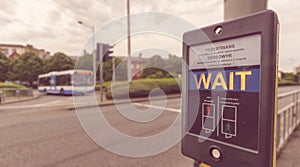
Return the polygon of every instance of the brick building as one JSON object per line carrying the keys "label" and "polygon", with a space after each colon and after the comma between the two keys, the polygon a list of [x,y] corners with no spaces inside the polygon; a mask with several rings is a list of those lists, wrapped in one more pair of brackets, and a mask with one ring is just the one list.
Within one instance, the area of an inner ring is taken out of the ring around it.
{"label": "brick building", "polygon": [[295,67],[295,71],[296,73],[300,73],[300,66],[296,66],[298,67]]}
{"label": "brick building", "polygon": [[36,54],[42,59],[46,59],[50,57],[50,52],[46,51],[43,49],[38,49],[34,47],[32,46],[34,45],[29,45],[27,44],[26,46],[22,45],[14,44],[0,44],[0,51],[4,54],[10,59],[13,60],[15,59],[20,55],[26,52],[32,52]]}
{"label": "brick building", "polygon": [[141,79],[143,76],[143,70],[148,60],[147,58],[142,58],[142,57],[141,53],[138,57],[131,57],[131,65],[132,75],[134,75],[133,79]]}
{"label": "brick building", "polygon": [[[143,58],[141,54],[137,57],[131,57],[131,72],[133,76],[134,81],[136,79],[141,79],[143,76],[143,71],[148,60],[148,58]],[[127,57],[123,56],[114,56],[122,60],[125,59],[127,62]]]}

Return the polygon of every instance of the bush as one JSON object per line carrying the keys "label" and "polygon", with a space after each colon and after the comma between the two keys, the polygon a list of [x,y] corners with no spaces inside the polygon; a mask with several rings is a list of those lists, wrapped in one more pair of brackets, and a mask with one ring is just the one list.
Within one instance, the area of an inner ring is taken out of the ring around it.
{"label": "bush", "polygon": [[157,79],[158,78],[164,78],[164,75],[162,71],[158,71],[154,74],[148,75],[147,78]]}
{"label": "bush", "polygon": [[22,96],[27,96],[28,94],[28,89],[24,86],[18,84],[6,83],[0,83],[0,90],[4,90],[2,92],[4,93],[6,97],[12,96],[16,96],[17,94],[16,90],[19,89],[19,95]]}
{"label": "bush", "polygon": [[11,88],[17,88],[22,89],[26,89],[26,87],[18,84],[6,83],[0,83],[0,89]]}
{"label": "bush", "polygon": [[[176,79],[172,78],[167,78],[163,79],[146,79],[136,80],[132,81],[129,85],[129,96],[130,98],[143,97],[147,97],[151,91],[152,90],[156,88],[158,88],[162,89],[165,93],[166,94],[180,93],[181,92],[180,87],[182,86],[177,84],[180,83]],[[128,93],[128,89],[125,87],[128,86],[127,82],[118,82],[108,86],[105,94],[107,99],[112,99],[112,92],[111,87],[113,87],[114,97],[115,98],[126,98]]]}
{"label": "bush", "polygon": [[278,86],[288,86],[295,85],[299,85],[299,83],[289,80],[288,80],[282,79],[284,80],[280,80],[278,83]]}
{"label": "bush", "polygon": [[[103,90],[106,91],[107,91],[107,90],[110,86],[111,82],[104,82],[103,85]],[[96,85],[95,86],[95,91],[100,91],[100,84]]]}

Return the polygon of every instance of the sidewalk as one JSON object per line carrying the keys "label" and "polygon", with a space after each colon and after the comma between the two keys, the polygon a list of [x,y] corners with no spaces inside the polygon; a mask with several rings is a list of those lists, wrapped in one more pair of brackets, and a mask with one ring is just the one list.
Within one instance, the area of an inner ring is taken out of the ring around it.
{"label": "sidewalk", "polygon": [[282,151],[280,156],[278,157],[277,162],[277,167],[299,167],[300,165],[300,157],[299,159],[300,153],[300,127],[298,127],[293,133],[290,139],[290,140],[286,146]]}
{"label": "sidewalk", "polygon": [[1,100],[0,107],[1,105],[2,104],[8,104],[20,102],[27,101],[38,98],[43,94],[41,94],[37,91],[35,89],[33,92],[33,96],[18,96],[8,97],[4,97],[4,99],[1,99]]}
{"label": "sidewalk", "polygon": [[[104,96],[103,102],[100,103],[100,93],[98,92],[97,91],[95,95],[98,103],[96,106],[106,106],[113,105],[117,103],[118,104],[131,103],[144,102],[149,101],[149,97],[134,98],[128,99],[117,99],[119,100],[106,99]],[[152,100],[158,100],[167,97],[167,99],[181,98],[181,94],[169,94],[171,95],[161,96],[156,96],[152,97]],[[76,108],[74,105],[67,107],[66,108],[66,109],[71,110],[83,108],[95,107],[95,105],[91,105],[87,104],[87,105],[76,106]]]}

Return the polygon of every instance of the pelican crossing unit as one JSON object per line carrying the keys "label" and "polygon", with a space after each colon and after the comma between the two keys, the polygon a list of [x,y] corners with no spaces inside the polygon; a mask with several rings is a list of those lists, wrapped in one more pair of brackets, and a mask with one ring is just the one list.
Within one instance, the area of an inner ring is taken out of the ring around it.
{"label": "pelican crossing unit", "polygon": [[195,160],[200,166],[209,167],[271,167],[276,165],[276,143],[277,89],[278,29],[279,25],[276,14],[272,11],[268,10],[245,17],[196,30],[185,33],[183,39],[183,58],[187,65],[184,69],[183,74],[183,130],[184,136],[182,142],[182,153],[187,156]]}

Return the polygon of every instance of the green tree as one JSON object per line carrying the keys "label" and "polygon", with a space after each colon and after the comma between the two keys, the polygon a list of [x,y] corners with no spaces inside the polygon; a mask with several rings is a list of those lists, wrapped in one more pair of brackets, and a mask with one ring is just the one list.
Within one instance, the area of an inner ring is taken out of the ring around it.
{"label": "green tree", "polygon": [[298,76],[292,73],[283,73],[282,78],[283,79],[289,81],[298,83],[299,81],[299,80]]}
{"label": "green tree", "polygon": [[11,63],[11,73],[9,73],[14,75],[10,76],[15,80],[18,80],[22,82],[27,82],[31,85],[29,86],[33,86],[33,81],[37,81],[38,77],[38,75],[43,73],[43,62],[41,58],[34,53],[30,52],[26,52],[20,56],[15,60]]}
{"label": "green tree", "polygon": [[168,55],[168,59],[166,60],[165,60],[167,71],[168,69],[168,72],[175,74],[181,74],[182,68],[182,58],[178,57],[175,55]]}
{"label": "green tree", "polygon": [[45,61],[45,65],[44,70],[46,72],[57,71],[61,71],[74,69],[74,63],[72,59],[63,53],[62,52],[58,52]]}
{"label": "green tree", "polygon": [[300,82],[300,73],[297,73],[296,75],[298,79],[299,84]]}
{"label": "green tree", "polygon": [[77,60],[75,65],[75,69],[77,69],[88,70],[93,71],[93,58],[92,54],[85,52],[82,57],[81,55]]}
{"label": "green tree", "polygon": [[0,82],[2,82],[8,79],[8,74],[9,64],[9,60],[0,50]]}
{"label": "green tree", "polygon": [[[122,63],[122,59],[115,57],[115,70],[117,70],[116,75],[116,80],[118,81],[122,81],[127,79],[127,63],[123,62]],[[113,70],[112,66],[113,64],[113,58],[110,58],[109,60],[103,63],[103,77],[104,81],[110,81],[112,80]]]}
{"label": "green tree", "polygon": [[166,69],[166,64],[164,60],[165,59],[162,59],[159,55],[155,55],[149,59],[145,66],[145,69],[143,71],[143,76],[144,78],[151,77],[151,78],[156,75],[153,74],[156,74],[158,72],[163,74],[164,77],[167,73],[167,72],[161,69]]}
{"label": "green tree", "polygon": [[9,81],[13,81],[18,80],[18,76],[14,71],[14,67],[17,62],[16,60],[12,60],[14,61],[9,61],[8,70],[7,77]]}

